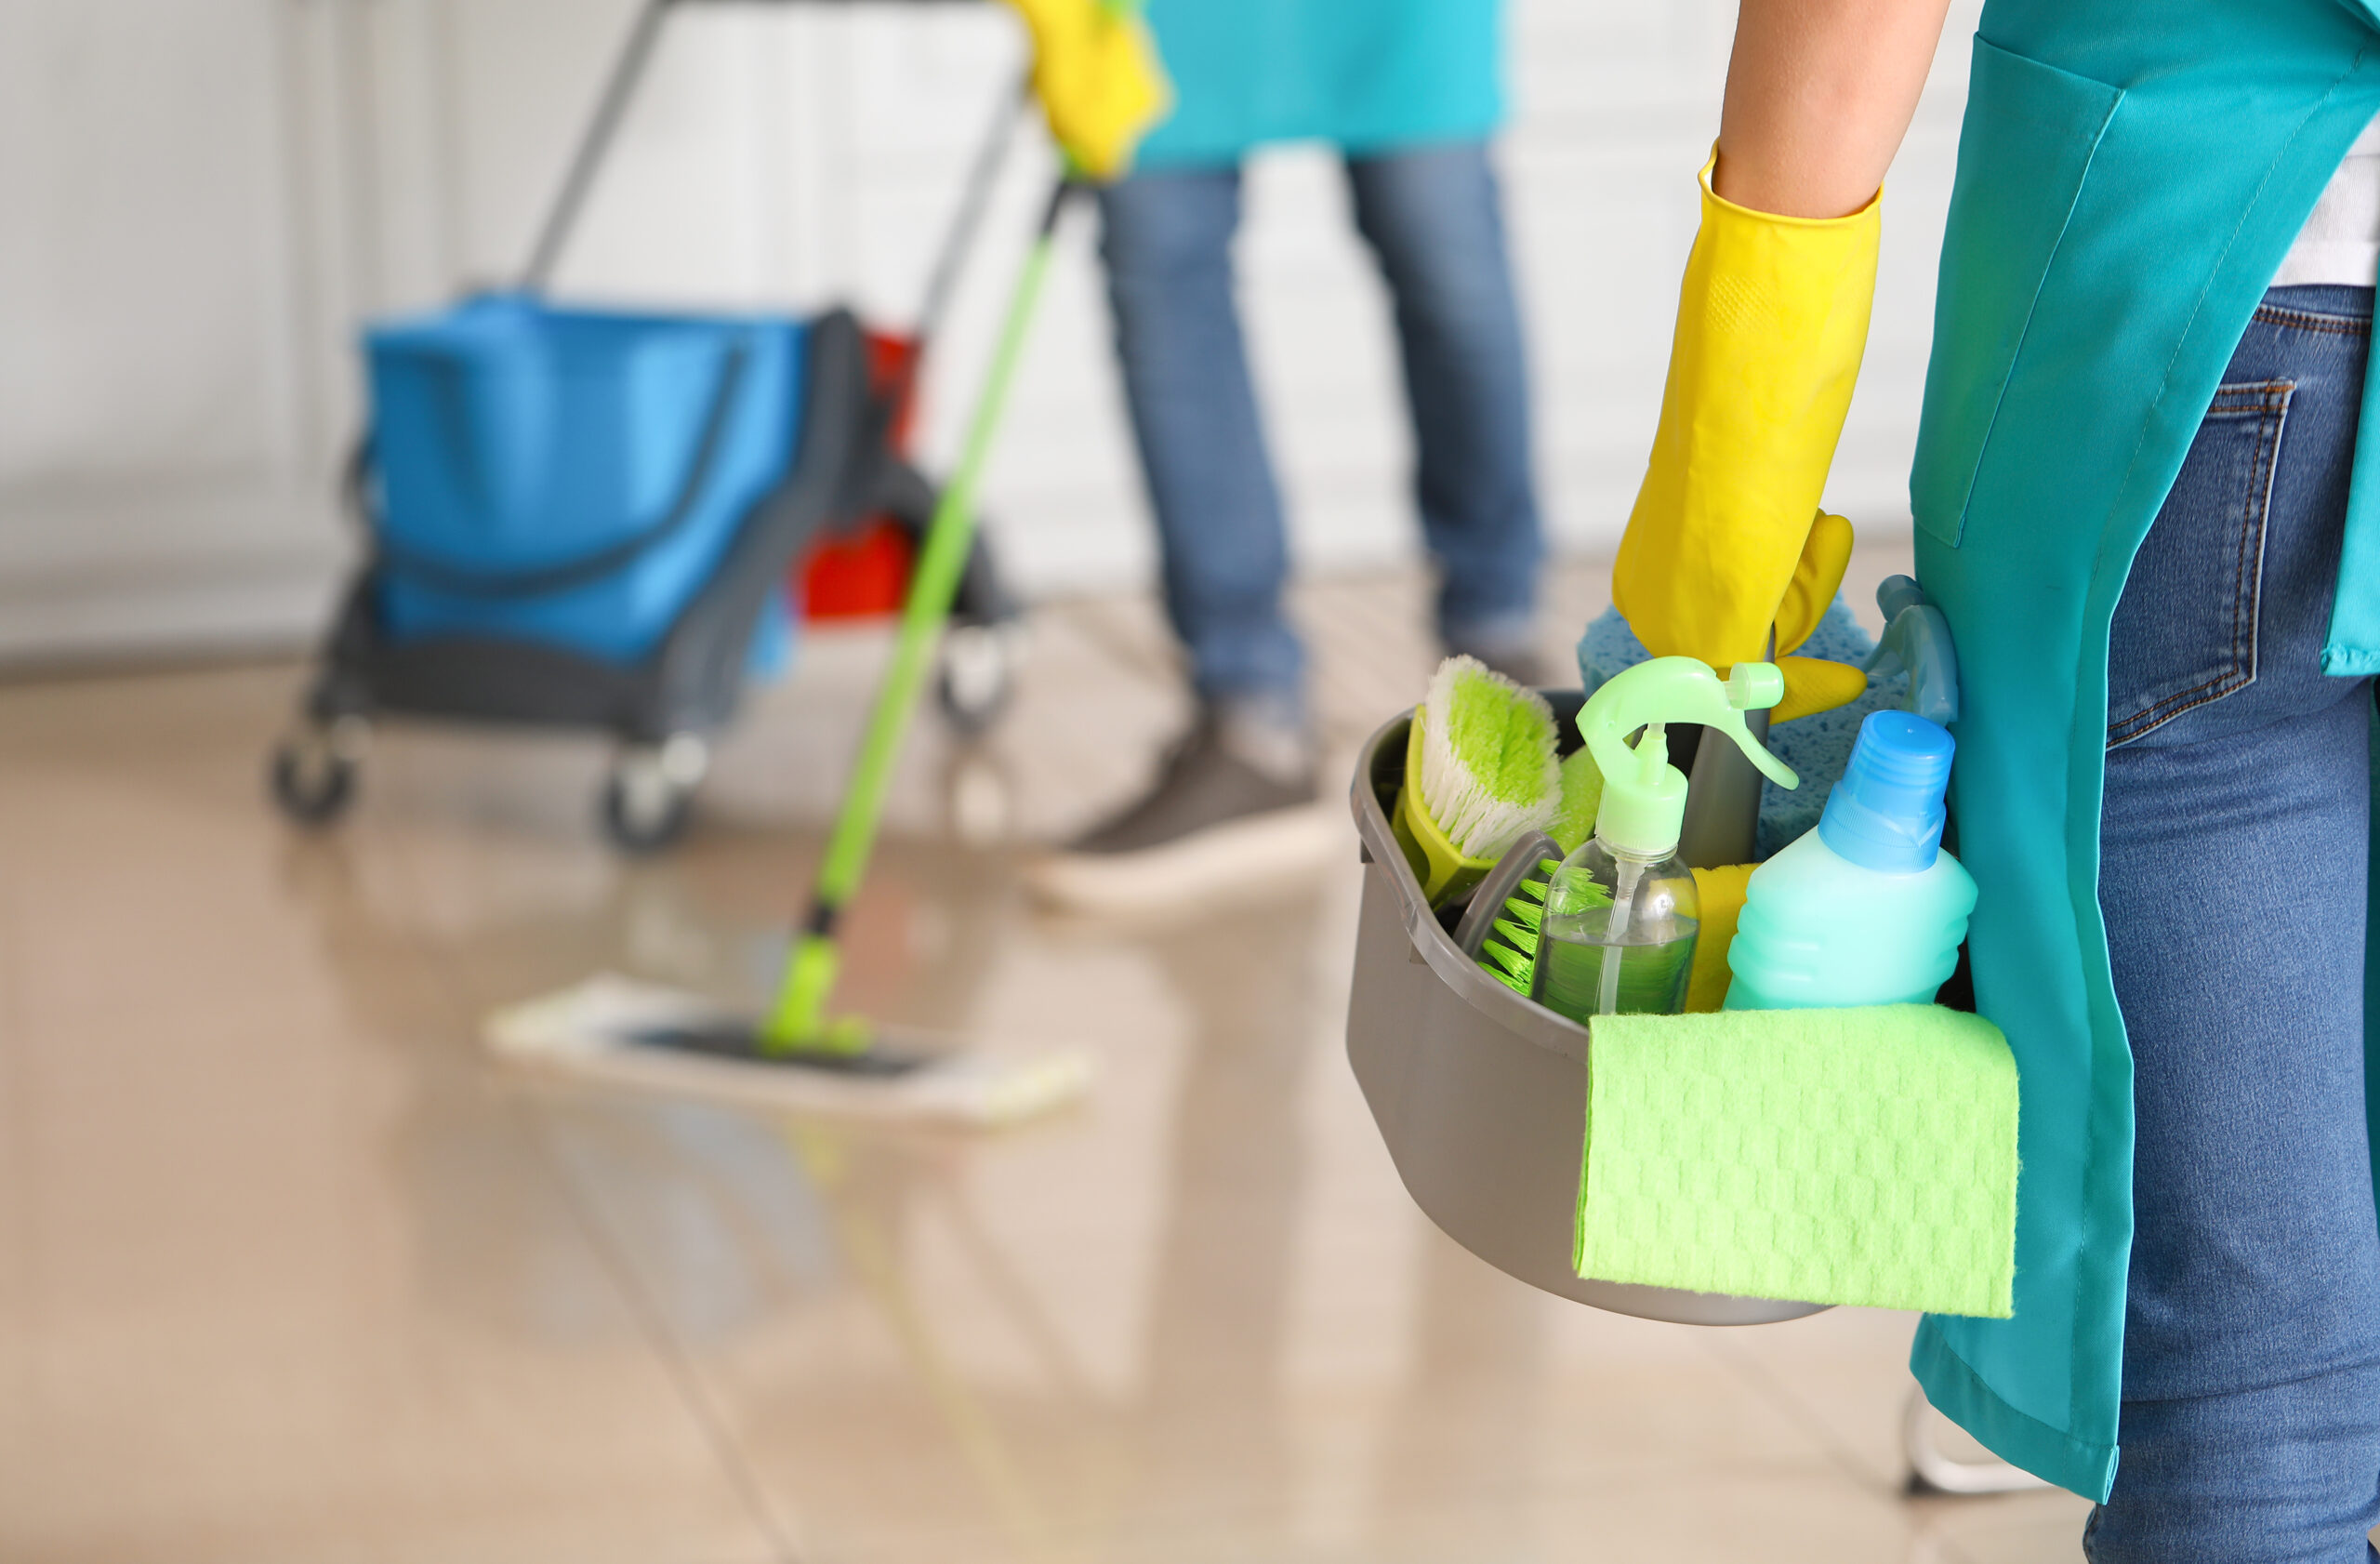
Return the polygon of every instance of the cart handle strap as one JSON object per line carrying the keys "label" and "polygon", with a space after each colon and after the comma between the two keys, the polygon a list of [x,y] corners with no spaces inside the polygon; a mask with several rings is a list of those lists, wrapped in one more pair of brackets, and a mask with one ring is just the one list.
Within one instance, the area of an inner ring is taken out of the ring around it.
{"label": "cart handle strap", "polygon": [[344,482],[348,498],[373,538],[375,572],[398,575],[448,595],[479,600],[512,600],[557,595],[610,577],[681,531],[693,515],[714,473],[747,367],[750,345],[740,340],[731,349],[722,365],[688,474],[668,509],[653,524],[598,550],[554,563],[501,571],[479,570],[394,545],[388,538],[377,495],[377,464],[369,438],[358,443]]}

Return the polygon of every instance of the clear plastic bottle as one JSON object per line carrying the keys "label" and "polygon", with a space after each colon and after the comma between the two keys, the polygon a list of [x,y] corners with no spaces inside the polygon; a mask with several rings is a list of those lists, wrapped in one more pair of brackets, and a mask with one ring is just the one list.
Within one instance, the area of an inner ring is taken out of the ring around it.
{"label": "clear plastic bottle", "polygon": [[1700,921],[1698,892],[1691,871],[1675,854],[1658,858],[1614,849],[1596,837],[1566,858],[1549,890],[1534,977],[1533,999],[1560,1014],[1580,1020],[1599,1014],[1677,1014],[1684,1009]]}
{"label": "clear plastic bottle", "polygon": [[1929,1003],[1952,973],[1977,893],[1971,875],[1939,845],[1945,819],[1943,799],[1954,750],[1952,736],[1937,723],[1903,711],[1870,714],[1863,724],[1845,775],[1831,794],[1819,825],[1754,871],[1728,957],[1733,976],[1726,1004],[1735,1010]]}
{"label": "clear plastic bottle", "polygon": [[1666,723],[1694,722],[1705,726],[1704,743],[1734,742],[1779,786],[1794,787],[1795,775],[1764,749],[1746,725],[1743,712],[1773,706],[1784,692],[1781,671],[1771,664],[1741,662],[1723,683],[1710,667],[1688,657],[1655,658],[1617,674],[1587,699],[1577,723],[1603,777],[1594,837],[1566,858],[1549,885],[1532,985],[1533,1000],[1581,1023],[1602,1014],[1680,1014],[1686,1005],[1701,918],[1696,881],[1677,854],[1687,790],[1687,778],[1667,762]]}

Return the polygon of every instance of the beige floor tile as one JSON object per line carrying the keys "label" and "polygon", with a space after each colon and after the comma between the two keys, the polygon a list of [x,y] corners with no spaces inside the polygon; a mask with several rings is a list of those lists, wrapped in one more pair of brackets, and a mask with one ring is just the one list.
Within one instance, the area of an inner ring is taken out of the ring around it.
{"label": "beige floor tile", "polygon": [[2092,1505],[2086,1501],[2059,1490],[1991,1498],[1943,1499],[1920,1502],[1911,1506],[1916,1518],[1917,1546],[1911,1552],[1910,1564],[2047,1564],[2082,1559],[2081,1536]]}
{"label": "beige floor tile", "polygon": [[1712,1347],[1765,1397],[1822,1443],[1845,1471],[1878,1491],[1897,1491],[1907,1477],[1898,1416],[1879,1420],[1876,1407],[1903,1404],[1914,1385],[1906,1367],[1917,1316],[1879,1310],[1834,1309],[1806,1319],[1752,1331],[1715,1332]]}
{"label": "beige floor tile", "polygon": [[342,843],[293,847],[259,808],[258,762],[290,681],[235,672],[0,691],[0,1557],[39,1559],[766,1558],[773,1545],[728,1452],[708,1435],[654,1328],[641,1316],[512,1103],[490,1085],[438,975],[347,896]]}

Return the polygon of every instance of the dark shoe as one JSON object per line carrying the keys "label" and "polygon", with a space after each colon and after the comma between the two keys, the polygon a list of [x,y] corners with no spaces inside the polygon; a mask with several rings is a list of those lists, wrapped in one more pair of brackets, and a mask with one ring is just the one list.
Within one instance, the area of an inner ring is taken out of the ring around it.
{"label": "dark shoe", "polygon": [[1041,900],[1066,910],[1095,913],[1154,911],[1225,899],[1237,891],[1311,872],[1339,841],[1329,813],[1319,806],[1311,743],[1300,733],[1209,706],[1190,732],[1170,750],[1152,787],[1119,814],[1028,867],[1026,881]]}

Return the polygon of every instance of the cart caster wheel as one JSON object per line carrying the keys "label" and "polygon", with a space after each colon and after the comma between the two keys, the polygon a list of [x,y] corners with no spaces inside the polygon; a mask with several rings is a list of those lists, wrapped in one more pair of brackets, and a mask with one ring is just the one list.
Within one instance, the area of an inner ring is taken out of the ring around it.
{"label": "cart caster wheel", "polygon": [[629,854],[646,854],[662,850],[681,840],[690,824],[694,792],[707,768],[707,748],[702,739],[693,735],[678,735],[657,747],[641,746],[623,750],[604,786],[601,800],[601,815],[605,833],[615,845]]}
{"label": "cart caster wheel", "polygon": [[936,683],[937,702],[945,721],[962,736],[973,738],[987,731],[1004,710],[1013,696],[1016,656],[1014,632],[1012,627],[998,625],[961,625],[949,628],[943,641]]}
{"label": "cart caster wheel", "polygon": [[342,724],[310,724],[278,743],[269,762],[270,789],[277,805],[291,821],[309,827],[325,827],[336,821],[353,802],[358,770],[356,755],[362,730]]}

